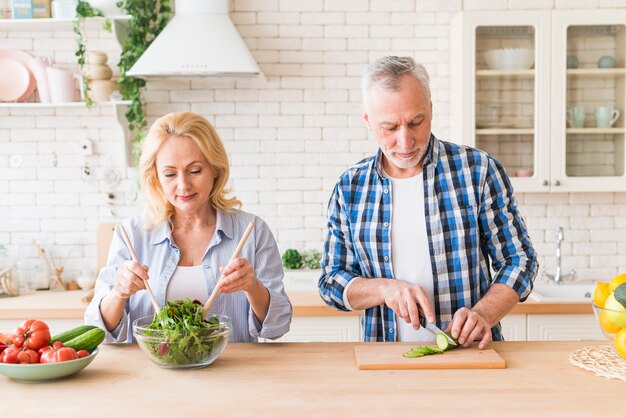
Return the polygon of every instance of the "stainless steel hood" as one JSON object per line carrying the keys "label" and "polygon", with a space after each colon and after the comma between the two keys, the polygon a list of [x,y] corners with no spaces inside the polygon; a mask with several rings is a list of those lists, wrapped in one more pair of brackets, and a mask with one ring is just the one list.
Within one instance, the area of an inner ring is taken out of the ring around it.
{"label": "stainless steel hood", "polygon": [[259,76],[261,72],[256,62],[229,17],[229,0],[175,0],[175,15],[135,64],[126,74],[133,76],[149,77],[178,76]]}

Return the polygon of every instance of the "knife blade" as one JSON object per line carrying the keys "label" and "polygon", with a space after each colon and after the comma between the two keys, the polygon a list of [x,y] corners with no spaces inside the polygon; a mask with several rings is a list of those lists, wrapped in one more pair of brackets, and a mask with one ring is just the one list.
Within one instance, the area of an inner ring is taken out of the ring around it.
{"label": "knife blade", "polygon": [[420,320],[420,324],[427,330],[436,336],[436,335],[441,333],[445,335],[450,345],[456,346],[458,345],[448,334],[443,331],[433,323],[427,321],[425,317],[423,316],[421,312],[419,314]]}

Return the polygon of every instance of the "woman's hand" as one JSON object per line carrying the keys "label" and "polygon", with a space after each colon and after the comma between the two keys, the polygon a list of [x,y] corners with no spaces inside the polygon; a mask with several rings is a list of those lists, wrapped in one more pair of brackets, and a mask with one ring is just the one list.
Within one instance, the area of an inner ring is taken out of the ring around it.
{"label": "woman's hand", "polygon": [[232,293],[238,291],[251,292],[258,288],[259,285],[262,285],[256,276],[253,268],[245,258],[235,258],[228,263],[226,267],[220,267],[220,270],[223,276],[223,279],[219,287],[219,291],[223,293]]}
{"label": "woman's hand", "polygon": [[127,260],[121,267],[117,269],[114,279],[115,279],[115,284],[113,289],[119,298],[123,299],[127,299],[137,292],[146,288],[144,281],[149,279],[148,272],[148,266],[140,264],[131,260]]}

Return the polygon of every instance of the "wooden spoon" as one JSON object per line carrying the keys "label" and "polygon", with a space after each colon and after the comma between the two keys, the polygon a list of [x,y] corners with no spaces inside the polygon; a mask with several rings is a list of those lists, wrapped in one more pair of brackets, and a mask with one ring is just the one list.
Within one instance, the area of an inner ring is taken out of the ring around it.
{"label": "wooden spoon", "polygon": [[[135,262],[139,263],[136,253],[129,239],[124,227],[120,223],[120,229],[124,240],[128,248],[131,253],[132,258]],[[147,280],[144,281],[145,286],[155,310],[155,315],[160,312],[161,309],[153,293]]]}
{"label": "wooden spoon", "polygon": [[[254,226],[253,223],[250,223],[247,228],[239,242],[229,261],[229,262],[238,257],[250,234]],[[223,279],[224,279],[224,275],[222,275],[216,284],[209,298],[205,304],[203,308],[203,318],[206,316],[213,302],[217,295],[219,286]]]}

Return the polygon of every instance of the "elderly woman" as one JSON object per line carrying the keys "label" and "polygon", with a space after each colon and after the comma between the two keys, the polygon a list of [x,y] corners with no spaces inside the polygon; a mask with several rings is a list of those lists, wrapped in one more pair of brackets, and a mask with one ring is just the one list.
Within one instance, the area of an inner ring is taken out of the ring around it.
{"label": "elderly woman", "polygon": [[[227,197],[226,183],[229,177],[229,164],[224,146],[212,125],[205,118],[190,112],[168,114],[155,121],[143,143],[140,164],[141,182],[147,198],[145,214],[122,222],[140,263],[132,261],[130,252],[123,240],[119,226],[115,231],[106,266],[99,274],[94,297],[85,314],[85,322],[107,330],[107,342],[132,342],[132,320],[154,313],[143,282],[147,280],[160,306],[167,300],[189,298],[205,302],[223,274],[217,297],[211,307],[211,312],[229,316],[232,324],[231,342],[256,342],[259,337],[273,339],[283,336],[289,329],[293,309],[282,285],[283,271],[277,246],[269,227],[262,219],[240,210],[241,202],[234,197]],[[238,258],[229,261],[249,223],[254,223],[254,227]]]}

